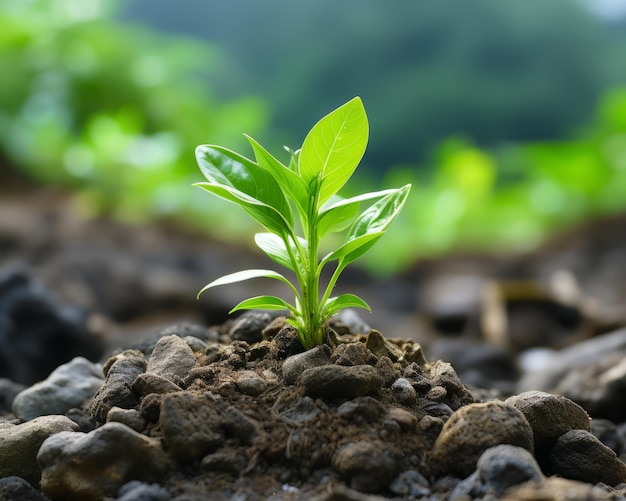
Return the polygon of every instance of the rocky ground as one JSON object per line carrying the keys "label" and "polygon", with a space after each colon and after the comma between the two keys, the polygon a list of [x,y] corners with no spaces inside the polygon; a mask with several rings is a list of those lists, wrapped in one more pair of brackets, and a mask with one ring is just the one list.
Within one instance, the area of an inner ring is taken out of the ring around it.
{"label": "rocky ground", "polygon": [[65,196],[41,192],[18,195],[0,196],[0,499],[31,500],[227,500],[525,499],[626,500],[626,287],[626,237],[620,217],[573,231],[533,254],[510,258],[457,256],[440,261],[423,262],[395,278],[377,282],[357,270],[346,276],[345,288],[367,298],[377,314],[361,318],[348,311],[331,323],[325,346],[303,352],[296,333],[278,316],[257,312],[227,319],[227,309],[251,292],[241,287],[225,288],[198,302],[194,293],[211,278],[244,267],[267,265],[263,258],[168,226],[132,228],[105,220],[86,222],[75,218]]}

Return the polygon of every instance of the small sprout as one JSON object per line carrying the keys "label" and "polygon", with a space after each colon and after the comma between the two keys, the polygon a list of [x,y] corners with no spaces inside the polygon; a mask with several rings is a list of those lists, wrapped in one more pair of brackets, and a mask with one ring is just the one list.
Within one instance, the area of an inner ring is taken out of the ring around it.
{"label": "small sprout", "polygon": [[[248,309],[289,310],[291,316],[286,320],[298,330],[302,344],[307,349],[323,343],[325,324],[332,316],[344,308],[353,307],[372,310],[364,300],[353,294],[331,295],[337,281],[346,266],[361,256],[376,243],[399,213],[406,200],[411,186],[362,194],[348,199],[340,198],[337,194],[350,178],[363,156],[368,140],[368,121],[361,99],[356,97],[321,119],[308,133],[300,150],[292,152],[288,165],[284,165],[250,137],[246,136],[254,152],[255,162],[221,146],[201,145],[196,148],[196,158],[202,172],[208,181],[194,184],[220,197],[237,204],[268,231],[255,235],[255,242],[271,259],[294,273],[297,286],[279,272],[263,269],[253,269],[226,275],[206,285],[197,296],[209,288],[261,277],[275,279],[287,284],[295,296],[292,304],[277,296],[263,295],[246,299],[234,307],[231,312]],[[343,231],[346,237],[337,249],[320,258],[319,254],[320,242],[326,234]],[[334,266],[334,271],[320,298],[320,280],[322,271],[326,265]],[[371,203],[363,211],[358,212],[363,202]]]}

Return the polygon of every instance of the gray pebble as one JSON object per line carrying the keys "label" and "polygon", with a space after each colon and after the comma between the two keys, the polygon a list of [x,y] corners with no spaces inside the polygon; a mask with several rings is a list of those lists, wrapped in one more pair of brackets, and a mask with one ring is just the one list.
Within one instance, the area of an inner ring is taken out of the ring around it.
{"label": "gray pebble", "polygon": [[104,378],[101,365],[93,363],[82,357],[77,357],[54,370],[44,381],[37,383],[21,392],[14,398],[12,408],[15,415],[20,419],[24,421],[30,420],[36,417],[46,415],[63,415],[72,408],[81,406],[84,401],[94,396],[104,382]]}

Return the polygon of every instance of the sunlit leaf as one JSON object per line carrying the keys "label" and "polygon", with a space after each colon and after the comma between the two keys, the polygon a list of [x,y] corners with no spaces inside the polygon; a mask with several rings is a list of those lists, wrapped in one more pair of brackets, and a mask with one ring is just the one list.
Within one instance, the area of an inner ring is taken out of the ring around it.
{"label": "sunlit leaf", "polygon": [[210,288],[218,286],[232,284],[256,278],[269,278],[278,280],[288,285],[293,290],[296,295],[298,295],[297,291],[288,279],[276,271],[264,269],[251,269],[237,272],[223,276],[209,283],[200,290],[197,296],[199,298],[201,294]]}
{"label": "sunlit leaf", "polygon": [[[201,145],[196,148],[196,159],[204,176],[208,179],[209,183],[199,183],[198,185],[222,197],[239,204],[253,217],[271,231],[281,234],[289,233],[293,225],[293,218],[290,206],[278,183],[271,174],[252,161],[223,147],[210,145]],[[223,197],[224,190],[217,190],[215,186],[222,186],[228,193],[228,197]]]}
{"label": "sunlit leaf", "polygon": [[351,176],[361,160],[365,151],[368,139],[368,123],[366,113],[360,98],[356,97],[324,117],[312,128],[305,138],[299,158],[299,171],[304,181],[308,183],[319,175],[322,179],[318,202],[321,205],[339,191]]}
{"label": "sunlit leaf", "polygon": [[365,309],[371,312],[370,306],[361,298],[353,294],[343,294],[339,296],[330,298],[323,307],[325,316],[331,316],[343,309],[352,307]]}
{"label": "sunlit leaf", "polygon": [[293,306],[288,303],[279,297],[268,295],[263,295],[250,298],[243,301],[236,305],[229,313],[232,313],[241,310],[261,309],[268,310],[294,310]]}
{"label": "sunlit leaf", "polygon": [[[265,252],[272,260],[293,271],[298,264],[293,262],[283,239],[272,233],[257,233],[255,236],[255,242],[259,248]],[[295,258],[297,259],[299,252],[291,239],[292,251]],[[300,244],[305,250],[307,245],[305,240],[299,237]]]}

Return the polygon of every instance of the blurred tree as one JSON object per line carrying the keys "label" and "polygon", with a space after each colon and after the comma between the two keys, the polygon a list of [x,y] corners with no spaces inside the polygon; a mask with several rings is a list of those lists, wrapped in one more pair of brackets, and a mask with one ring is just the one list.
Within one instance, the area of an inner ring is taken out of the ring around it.
{"label": "blurred tree", "polygon": [[276,145],[298,146],[311,121],[355,95],[363,96],[373,126],[366,162],[383,169],[397,163],[422,161],[439,141],[453,134],[463,134],[479,145],[491,145],[504,140],[531,140],[561,137],[588,120],[600,95],[610,84],[626,83],[626,74],[615,70],[622,60],[617,51],[626,49],[626,35],[596,18],[572,0],[546,0],[539,2],[503,2],[499,0],[449,0],[434,2],[360,0],[297,2],[286,0],[233,0],[216,4],[195,0],[176,5],[166,0],[135,0],[128,2],[124,16],[153,24],[163,29],[187,33],[219,43],[232,59],[219,76],[222,95],[231,96],[257,93],[269,99],[273,113],[272,134]]}

